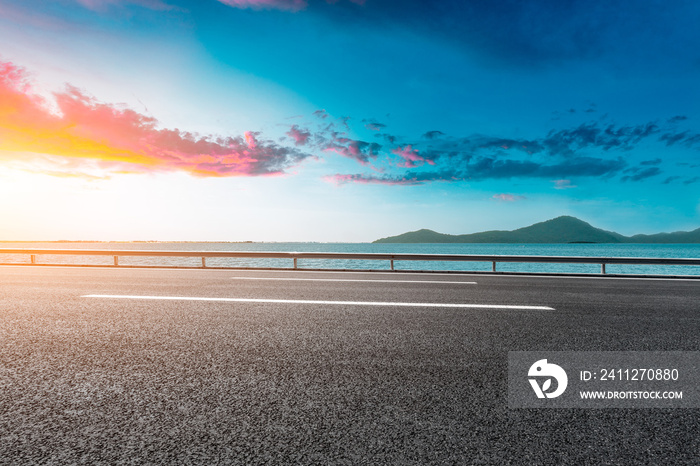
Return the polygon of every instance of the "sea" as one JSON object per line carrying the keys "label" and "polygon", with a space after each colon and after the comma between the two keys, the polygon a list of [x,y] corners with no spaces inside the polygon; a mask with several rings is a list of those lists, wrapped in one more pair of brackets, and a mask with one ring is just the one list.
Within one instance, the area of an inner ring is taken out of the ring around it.
{"label": "sea", "polygon": [[[375,253],[506,255],[609,257],[690,258],[700,258],[700,244],[411,244],[267,242],[263,243],[203,242],[0,242],[0,264],[30,263],[29,254],[3,254],[2,249],[18,248],[25,249],[95,249],[118,250],[237,251]],[[504,263],[497,263],[497,271],[509,272],[544,273],[600,273],[600,265],[594,264]],[[395,261],[395,270],[432,271],[491,271],[491,262]],[[605,266],[608,274],[700,275],[700,266],[640,265],[609,265]],[[298,259],[298,268],[324,269],[389,270],[389,261],[379,260],[342,260]],[[292,259],[207,258],[207,267],[269,268],[292,268]],[[201,267],[201,258],[141,257],[121,256],[118,265],[127,266],[166,266]],[[114,264],[111,256],[84,256],[40,255],[36,257],[37,264],[64,264],[109,265]]]}

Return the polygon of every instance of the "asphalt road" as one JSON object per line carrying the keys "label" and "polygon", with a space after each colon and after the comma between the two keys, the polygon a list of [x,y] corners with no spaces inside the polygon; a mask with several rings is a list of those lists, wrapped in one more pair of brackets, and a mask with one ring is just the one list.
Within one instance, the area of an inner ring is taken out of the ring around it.
{"label": "asphalt road", "polygon": [[[507,401],[507,351],[545,351],[700,350],[700,281],[492,276],[485,275],[80,268],[0,266],[0,464],[409,464],[698,464],[700,460],[700,409],[509,409]],[[242,299],[249,301],[159,300],[84,297],[88,295],[155,296]],[[489,304],[495,308],[443,307],[439,304]],[[420,306],[361,304],[366,303],[425,303]]]}

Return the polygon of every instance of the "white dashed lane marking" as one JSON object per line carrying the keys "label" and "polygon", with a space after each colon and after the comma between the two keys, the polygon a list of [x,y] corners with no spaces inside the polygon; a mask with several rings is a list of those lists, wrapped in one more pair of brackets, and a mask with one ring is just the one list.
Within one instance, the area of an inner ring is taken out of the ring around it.
{"label": "white dashed lane marking", "polygon": [[349,301],[300,300],[272,299],[238,298],[198,297],[174,296],[149,296],[127,295],[83,295],[84,298],[119,299],[142,300],[198,301],[211,302],[261,303],[292,304],[310,304],[331,305],[364,306],[405,307],[461,308],[474,309],[496,309],[519,310],[537,310],[552,311],[556,309],[545,306],[513,305],[479,304],[447,303],[391,302]]}

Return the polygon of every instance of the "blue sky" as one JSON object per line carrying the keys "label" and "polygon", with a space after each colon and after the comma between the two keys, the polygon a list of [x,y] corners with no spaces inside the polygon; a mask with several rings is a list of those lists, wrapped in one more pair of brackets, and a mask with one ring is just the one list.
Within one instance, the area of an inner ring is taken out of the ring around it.
{"label": "blue sky", "polygon": [[0,214],[11,220],[0,226],[0,239],[366,241],[421,228],[456,234],[493,229],[514,229],[561,215],[574,215],[600,227],[628,234],[694,229],[700,226],[700,93],[696,84],[700,81],[700,5],[690,1],[616,3],[597,1],[458,1],[318,0],[59,0],[54,2],[0,0],[0,68],[3,100],[0,127]]}

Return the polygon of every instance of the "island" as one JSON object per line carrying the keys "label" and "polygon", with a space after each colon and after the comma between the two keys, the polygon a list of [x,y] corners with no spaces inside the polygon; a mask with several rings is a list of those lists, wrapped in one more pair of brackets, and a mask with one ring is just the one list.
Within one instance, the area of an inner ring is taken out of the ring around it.
{"label": "island", "polygon": [[683,231],[668,233],[661,233],[648,235],[642,234],[627,236],[595,227],[584,221],[572,216],[561,216],[556,218],[511,231],[494,230],[470,234],[454,235],[440,233],[427,229],[423,229],[376,240],[372,243],[544,243],[649,243],[653,244],[676,243],[700,243],[700,228],[687,232]]}

